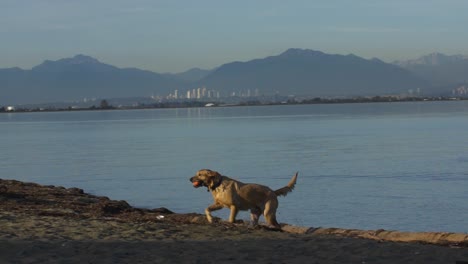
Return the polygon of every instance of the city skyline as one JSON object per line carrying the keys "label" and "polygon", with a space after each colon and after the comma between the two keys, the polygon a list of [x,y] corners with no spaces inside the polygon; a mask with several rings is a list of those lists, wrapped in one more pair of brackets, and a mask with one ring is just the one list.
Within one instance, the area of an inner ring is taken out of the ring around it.
{"label": "city skyline", "polygon": [[157,95],[152,95],[151,98],[156,99],[160,98],[169,99],[176,99],[174,100],[183,99],[190,99],[188,100],[197,99],[217,99],[229,97],[241,97],[245,98],[256,97],[260,96],[260,90],[258,89],[250,90],[252,89],[241,89],[235,90],[225,93],[223,93],[216,89],[208,89],[205,87],[197,87],[199,88],[187,89],[176,89],[167,95],[168,94],[159,96]]}
{"label": "city skyline", "polygon": [[368,59],[377,57],[387,62],[415,58],[433,52],[441,52],[447,54],[468,54],[468,48],[465,44],[468,39],[464,25],[468,24],[468,17],[464,14],[468,7],[468,2],[456,0],[438,1],[411,0],[379,1],[360,0],[354,1],[241,1],[231,2],[202,0],[197,2],[177,1],[95,1],[18,1],[6,0],[0,2],[0,31],[2,35],[0,68],[19,67],[29,69],[47,59],[55,60],[77,54],[86,54],[119,67],[134,67],[157,72],[182,72],[194,67],[211,69],[230,61],[246,61],[257,58],[270,56],[292,47],[319,50],[329,53],[342,54],[354,54]]}

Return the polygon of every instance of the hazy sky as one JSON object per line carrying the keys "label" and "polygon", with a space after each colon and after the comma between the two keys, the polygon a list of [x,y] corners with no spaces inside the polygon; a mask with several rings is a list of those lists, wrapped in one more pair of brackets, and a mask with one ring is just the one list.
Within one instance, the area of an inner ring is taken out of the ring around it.
{"label": "hazy sky", "polygon": [[212,68],[231,61],[244,61],[278,54],[289,48],[302,48],[318,50],[328,53],[347,54],[352,53],[367,58],[377,57],[387,62],[399,59],[414,58],[436,51],[448,54],[468,54],[468,0],[293,0],[287,1],[261,0],[188,0],[184,1],[174,0],[161,1],[157,0],[0,0],[0,68],[16,66],[28,69],[47,59],[54,60],[79,54],[91,55],[103,62],[122,67],[135,67],[160,72],[180,72],[193,67]]}

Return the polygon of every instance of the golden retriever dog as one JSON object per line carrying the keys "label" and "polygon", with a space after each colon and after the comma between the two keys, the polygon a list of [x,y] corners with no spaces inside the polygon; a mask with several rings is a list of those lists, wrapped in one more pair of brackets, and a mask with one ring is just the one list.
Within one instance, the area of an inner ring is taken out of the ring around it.
{"label": "golden retriever dog", "polygon": [[251,183],[245,183],[232,179],[217,172],[207,169],[202,169],[197,172],[195,176],[191,177],[190,180],[194,187],[198,188],[204,186],[211,192],[215,202],[204,210],[208,221],[212,224],[213,220],[211,213],[212,211],[219,210],[225,207],[230,209],[230,213],[229,222],[234,223],[237,214],[239,210],[250,210],[252,223],[253,225],[257,225],[260,216],[262,212],[269,227],[280,228],[280,226],[276,219],[276,212],[278,205],[278,196],[285,196],[295,188],[298,172],[294,175],[286,186],[274,191],[268,187],[263,185]]}

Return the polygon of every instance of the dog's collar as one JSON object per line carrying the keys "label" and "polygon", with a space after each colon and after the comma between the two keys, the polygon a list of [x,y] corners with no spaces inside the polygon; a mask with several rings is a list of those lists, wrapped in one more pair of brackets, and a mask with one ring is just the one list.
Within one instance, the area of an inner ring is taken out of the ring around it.
{"label": "dog's collar", "polygon": [[217,184],[215,184],[212,188],[208,189],[212,191],[214,190],[220,186],[222,182],[222,177],[224,176],[221,176],[220,179]]}

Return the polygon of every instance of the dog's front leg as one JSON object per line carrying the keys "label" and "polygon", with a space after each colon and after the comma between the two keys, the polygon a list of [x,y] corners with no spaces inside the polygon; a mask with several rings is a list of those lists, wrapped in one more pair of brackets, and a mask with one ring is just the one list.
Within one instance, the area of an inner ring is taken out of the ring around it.
{"label": "dog's front leg", "polygon": [[208,222],[211,223],[213,222],[213,219],[211,213],[213,211],[219,210],[223,208],[223,205],[219,204],[213,204],[211,205],[205,209],[205,212]]}
{"label": "dog's front leg", "polygon": [[235,205],[231,205],[230,208],[230,214],[229,221],[230,223],[234,223],[235,221],[236,215],[237,217],[238,210],[236,206]]}

